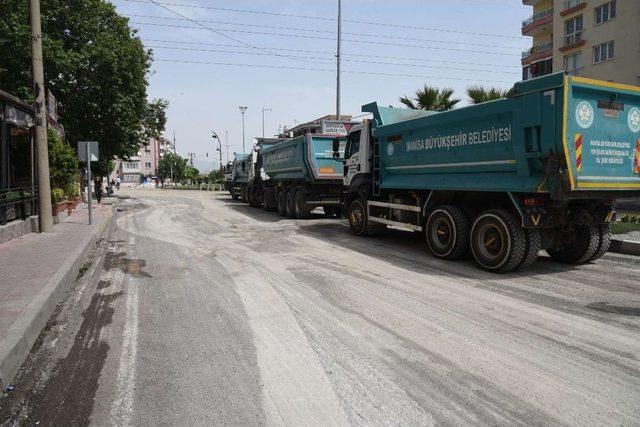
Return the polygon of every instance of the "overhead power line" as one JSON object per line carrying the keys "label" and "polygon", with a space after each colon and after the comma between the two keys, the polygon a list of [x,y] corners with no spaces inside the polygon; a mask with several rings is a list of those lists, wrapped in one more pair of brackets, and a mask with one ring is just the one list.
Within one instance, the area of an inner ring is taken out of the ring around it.
{"label": "overhead power line", "polygon": [[[479,36],[500,38],[521,39],[525,39],[525,36],[513,36],[502,34],[496,34],[454,30],[446,28],[417,26],[404,24],[398,24],[386,22],[380,22],[356,20],[342,20],[345,22],[360,24],[420,30],[432,31]],[[289,17],[316,20],[331,21],[336,21],[335,17],[329,17],[302,15],[283,13],[243,9],[237,9],[209,6],[179,3],[162,2],[160,3],[169,6],[215,10],[238,13],[255,14],[259,15]],[[139,3],[159,3],[153,0],[123,0],[123,1]]]}
{"label": "overhead power line", "polygon": [[[334,73],[335,69],[327,69],[306,67],[286,66],[277,65],[257,64],[219,62],[190,60],[170,59],[161,59],[153,59],[158,62],[183,63],[226,66],[252,68],[281,69],[306,71],[329,72]],[[469,78],[445,76],[430,76],[407,74],[388,73],[352,70],[343,70],[342,73],[370,75],[417,78],[428,80],[452,80],[469,81],[478,83],[487,82],[513,84],[513,81],[486,79],[481,80],[477,79]]]}
{"label": "overhead power line", "polygon": [[[492,72],[498,68],[511,68],[520,70],[522,66],[516,65],[509,65],[490,63],[483,63],[464,61],[433,59],[426,59],[418,57],[409,57],[386,55],[379,55],[367,53],[342,52],[342,56],[355,57],[386,59],[427,63],[436,63],[457,64],[486,67],[490,67]],[[143,38],[143,42],[158,43],[168,43],[182,45],[209,46],[235,48],[243,48],[243,46],[227,44],[201,42],[178,40],[165,40],[159,39]],[[269,49],[290,52],[326,55],[335,55],[335,52],[329,51],[283,48],[270,47]]]}
{"label": "overhead power line", "polygon": [[[352,36],[391,39],[430,43],[436,43],[471,46],[490,47],[495,48],[521,50],[527,47],[526,45],[520,46],[479,43],[464,41],[439,40],[397,36],[380,34],[349,32],[343,32],[343,34]],[[197,19],[198,22],[221,25],[248,27],[297,31],[306,32],[335,35],[335,31],[312,28],[293,27],[289,27],[273,25],[264,25],[251,23],[237,22],[232,22],[209,20]],[[126,14],[130,17],[150,19],[169,20],[180,20],[181,18],[166,17],[140,14]],[[217,28],[220,31],[226,31],[226,29]]]}
{"label": "overhead power line", "polygon": [[[513,71],[503,71],[492,69],[481,69],[465,67],[461,67],[438,65],[433,65],[402,63],[398,63],[379,61],[343,58],[343,61],[356,63],[360,63],[395,66],[401,67],[424,68],[431,68],[447,70],[483,72],[502,74],[513,74]],[[255,52],[241,52],[233,50],[206,49],[200,48],[173,47],[167,46],[151,46],[147,45],[146,47],[152,49],[166,49],[183,51],[204,52],[246,55],[270,55],[265,53]],[[310,59],[321,59],[327,61],[333,61],[333,58],[320,58],[313,56],[289,56],[293,58]]]}
{"label": "overhead power line", "polygon": [[147,1],[162,8],[171,13],[197,25],[202,29],[208,30],[222,36],[235,42],[251,48],[269,53],[273,55],[284,57],[286,58],[287,56],[269,50],[261,47],[255,46],[251,44],[230,36],[208,26],[202,24],[197,21],[170,8],[166,6],[162,3],[155,0],[149,0]]}
{"label": "overhead power line", "polygon": [[[474,53],[479,53],[488,55],[514,56],[510,53],[468,49],[454,48],[435,46],[415,45],[378,41],[347,39],[342,39],[343,42],[380,45],[399,47],[417,48],[431,50],[441,50],[457,52]],[[266,35],[271,36],[326,40],[335,40],[335,38],[316,36],[266,32],[243,30],[237,30],[225,29],[223,30],[216,30],[216,33],[223,32],[230,32],[246,34]],[[142,22],[132,21],[131,24],[138,25],[154,26],[170,28],[194,29],[198,30],[203,28],[197,27],[178,25]]]}

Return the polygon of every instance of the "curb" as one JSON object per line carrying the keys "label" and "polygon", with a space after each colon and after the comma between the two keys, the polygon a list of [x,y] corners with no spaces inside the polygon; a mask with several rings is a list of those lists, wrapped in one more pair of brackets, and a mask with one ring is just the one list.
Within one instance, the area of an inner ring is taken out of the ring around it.
{"label": "curb", "polygon": [[609,252],[617,253],[621,254],[630,255],[640,256],[640,242],[629,241],[617,240],[612,240],[610,245]]}
{"label": "curb", "polygon": [[34,298],[25,311],[13,324],[7,332],[6,336],[0,343],[0,387],[3,391],[12,381],[26,359],[38,337],[67,291],[74,282],[80,269],[88,259],[89,251],[102,236],[113,221],[114,216],[113,207],[109,212],[107,217],[99,227],[97,231],[84,246],[75,249],[72,254]]}

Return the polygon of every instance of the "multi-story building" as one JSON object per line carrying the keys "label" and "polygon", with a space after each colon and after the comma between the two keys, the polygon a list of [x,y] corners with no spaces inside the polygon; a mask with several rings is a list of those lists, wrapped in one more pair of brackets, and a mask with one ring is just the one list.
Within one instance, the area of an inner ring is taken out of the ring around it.
{"label": "multi-story building", "polygon": [[172,152],[174,147],[172,142],[164,138],[158,139],[150,139],[147,145],[140,148],[136,156],[126,159],[115,158],[115,170],[110,176],[110,180],[120,176],[122,186],[137,186],[142,180],[156,176],[159,163],[161,158],[168,152]]}
{"label": "multi-story building", "polygon": [[640,86],[640,1],[636,0],[523,0],[523,4],[533,6],[533,15],[522,22],[522,34],[533,38],[532,48],[522,53],[523,80],[525,80],[559,71],[566,70],[569,74]]}

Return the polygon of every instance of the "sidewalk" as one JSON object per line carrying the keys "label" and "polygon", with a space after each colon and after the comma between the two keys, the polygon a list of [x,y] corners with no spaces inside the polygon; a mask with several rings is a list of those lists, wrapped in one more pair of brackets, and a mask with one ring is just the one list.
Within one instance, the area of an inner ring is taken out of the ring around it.
{"label": "sidewalk", "polygon": [[88,210],[86,205],[75,210],[73,214],[54,227],[54,233],[44,234],[32,233],[0,245],[0,386],[3,390],[10,384],[57,305],[87,259],[89,250],[109,223],[113,213],[113,205],[93,206],[93,224],[88,226]]}

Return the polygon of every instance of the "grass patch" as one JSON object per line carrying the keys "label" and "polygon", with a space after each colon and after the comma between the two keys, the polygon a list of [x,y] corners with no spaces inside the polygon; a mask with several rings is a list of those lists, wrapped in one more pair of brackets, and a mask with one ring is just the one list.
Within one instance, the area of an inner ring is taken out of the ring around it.
{"label": "grass patch", "polygon": [[640,224],[635,223],[623,222],[616,222],[611,224],[612,234],[624,234],[635,231],[640,231]]}

